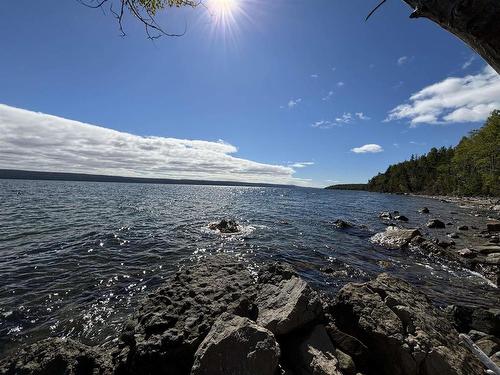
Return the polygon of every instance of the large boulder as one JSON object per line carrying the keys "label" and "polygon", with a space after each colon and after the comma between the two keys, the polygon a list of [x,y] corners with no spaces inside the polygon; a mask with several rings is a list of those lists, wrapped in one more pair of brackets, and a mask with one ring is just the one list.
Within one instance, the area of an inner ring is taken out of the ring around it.
{"label": "large boulder", "polygon": [[357,338],[370,348],[370,373],[398,375],[478,375],[483,373],[481,366],[475,357],[459,344],[458,333],[442,313],[432,306],[427,297],[405,282],[386,274],[382,274],[368,283],[346,285],[339,293],[333,310],[337,326],[343,331]]}
{"label": "large boulder", "polygon": [[[291,339],[285,343],[286,358],[285,359],[295,374],[300,375],[307,375],[311,374],[318,375],[342,375],[339,361],[336,356],[336,350],[331,341],[323,325],[316,325],[313,329]],[[351,363],[350,368],[355,367]]]}
{"label": "large boulder", "polygon": [[0,374],[11,375],[108,375],[112,374],[111,360],[102,353],[104,352],[69,339],[50,338],[25,347],[21,349],[15,354],[0,362]]}
{"label": "large boulder", "polygon": [[384,232],[378,233],[371,237],[372,242],[391,249],[396,249],[404,247],[408,245],[413,238],[420,235],[419,229],[403,229],[393,226],[388,226]]}
{"label": "large boulder", "polygon": [[125,327],[114,355],[114,361],[118,374],[157,373],[180,374],[189,374],[193,363],[195,352],[210,330],[213,323],[225,312],[256,319],[256,307],[253,302],[256,297],[255,280],[244,264],[229,256],[221,255],[212,255],[208,260],[181,268],[165,285],[149,295],[141,304],[133,318]]}
{"label": "large boulder", "polygon": [[260,288],[258,297],[256,302],[258,307],[258,314],[257,323],[277,335],[283,335],[302,327],[314,321],[322,318],[323,314],[322,304],[318,295],[304,280],[293,275],[289,280],[283,280],[277,284],[265,284]]}
{"label": "large boulder", "polygon": [[216,321],[195,354],[195,359],[191,375],[212,375],[227,374],[250,375],[274,375],[276,371],[280,354],[280,349],[273,334],[268,330],[257,325],[247,318],[237,316],[225,315]]}

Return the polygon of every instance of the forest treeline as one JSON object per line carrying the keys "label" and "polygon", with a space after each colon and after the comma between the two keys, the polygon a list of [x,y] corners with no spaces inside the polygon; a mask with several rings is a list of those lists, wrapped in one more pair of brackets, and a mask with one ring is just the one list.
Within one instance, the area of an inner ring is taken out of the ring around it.
{"label": "forest treeline", "polygon": [[412,193],[446,195],[481,196],[500,196],[500,110],[495,110],[480,129],[472,131],[468,136],[464,137],[456,147],[450,148],[443,147],[439,149],[433,148],[424,156],[413,156],[410,160],[390,166],[385,173],[379,174],[371,179],[368,183],[367,190],[380,192],[401,193]]}

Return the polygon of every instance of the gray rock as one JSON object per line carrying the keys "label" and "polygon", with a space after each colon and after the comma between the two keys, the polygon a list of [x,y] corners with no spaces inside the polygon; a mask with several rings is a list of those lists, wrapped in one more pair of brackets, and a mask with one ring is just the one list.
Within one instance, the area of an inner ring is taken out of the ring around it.
{"label": "gray rock", "polygon": [[453,233],[448,234],[448,238],[449,237],[453,239],[455,239],[459,238],[459,235],[457,233],[453,232]]}
{"label": "gray rock", "polygon": [[431,219],[431,220],[427,222],[426,226],[429,228],[434,229],[442,229],[446,227],[445,223],[438,219]]}
{"label": "gray rock", "polygon": [[351,375],[355,375],[356,373],[356,367],[355,363],[350,355],[347,354],[338,349],[335,349],[335,356],[338,361],[338,366],[342,373],[342,374]]}
{"label": "gray rock", "polygon": [[106,356],[105,351],[90,347],[69,339],[50,338],[25,347],[21,349],[14,355],[0,362],[0,373],[7,375],[56,375],[60,374],[69,375],[112,375],[112,369],[110,359]]}
{"label": "gray rock", "polygon": [[261,287],[259,291],[259,295],[257,299],[258,313],[257,323],[277,335],[284,335],[311,322],[323,318],[323,313],[322,304],[316,292],[303,280],[294,276],[288,280],[281,281],[278,285],[270,284],[266,284]]}
{"label": "gray rock", "polygon": [[406,216],[402,215],[398,215],[393,218],[396,220],[401,221],[408,222],[409,220]]}
{"label": "gray rock", "polygon": [[391,249],[396,249],[401,248],[408,245],[413,238],[420,235],[419,229],[404,229],[398,228],[394,226],[390,226],[386,228],[385,232],[378,233],[371,237],[372,242]]}
{"label": "gray rock", "polygon": [[486,334],[486,333],[475,330],[470,330],[468,334],[468,335],[471,339],[471,340],[475,342],[489,335]]}
{"label": "gray rock", "polygon": [[209,228],[212,230],[217,230],[221,233],[235,233],[239,232],[239,227],[237,223],[235,222],[236,221],[223,219],[218,223],[213,223],[209,224]]}
{"label": "gray rock", "polygon": [[469,229],[470,228],[466,225],[461,225],[463,226],[460,226],[457,228],[458,230],[465,231]]}
{"label": "gray rock", "polygon": [[477,255],[478,254],[474,251],[470,249],[466,248],[465,248],[463,249],[462,249],[457,252],[461,257],[466,258],[475,258]]}
{"label": "gray rock", "polygon": [[348,284],[340,291],[334,309],[334,314],[338,328],[356,337],[370,348],[370,372],[398,375],[419,375],[423,374],[458,375],[482,374],[482,367],[476,358],[458,343],[458,333],[449,322],[430,302],[427,297],[405,282],[385,274],[381,274],[375,280],[361,284]]}
{"label": "gray rock", "polygon": [[350,223],[341,219],[339,219],[334,222],[334,224],[335,226],[340,229],[345,229],[353,227],[354,226]]}
{"label": "gray rock", "polygon": [[418,211],[423,214],[428,214],[430,212],[428,208],[426,207],[424,207]]}
{"label": "gray rock", "polygon": [[388,220],[392,219],[392,214],[389,212],[382,212],[379,214],[379,218]]}
{"label": "gray rock", "polygon": [[254,302],[256,295],[255,280],[244,264],[230,256],[221,254],[211,256],[202,262],[182,267],[164,286],[151,293],[140,305],[131,321],[126,325],[117,348],[113,354],[114,363],[119,374],[157,373],[180,374],[190,374],[195,352],[208,333],[212,325],[224,312],[255,319],[257,314]]}
{"label": "gray rock", "polygon": [[331,340],[335,347],[350,355],[357,363],[367,363],[369,355],[369,351],[365,344],[364,344],[356,338],[344,332],[339,329],[331,322],[326,328],[328,334]]}
{"label": "gray rock", "polygon": [[340,364],[335,355],[336,351],[323,325],[316,325],[312,330],[285,343],[284,355],[286,355],[286,359],[294,373],[298,375],[307,375],[311,374],[318,375],[343,375],[340,371]]}
{"label": "gray rock", "polygon": [[227,374],[250,375],[260,374],[265,375],[273,375],[276,371],[280,354],[279,346],[271,332],[257,325],[247,318],[236,316],[225,315],[217,320],[195,354],[195,359],[191,375],[212,375]]}

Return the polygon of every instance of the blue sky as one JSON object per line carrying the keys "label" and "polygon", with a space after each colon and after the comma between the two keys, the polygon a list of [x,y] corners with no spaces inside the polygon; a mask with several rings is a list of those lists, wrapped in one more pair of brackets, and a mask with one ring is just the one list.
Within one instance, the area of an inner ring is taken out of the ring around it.
{"label": "blue sky", "polygon": [[[187,27],[187,33],[178,39],[165,37],[153,42],[146,38],[142,26],[130,18],[125,21],[126,38],[120,37],[117,24],[110,14],[85,8],[75,0],[5,0],[0,3],[0,128],[4,130],[0,136],[0,167],[139,175],[287,182],[323,186],[336,182],[364,182],[390,164],[427,151],[433,146],[454,145],[469,131],[480,126],[489,110],[500,107],[498,76],[486,68],[486,64],[458,39],[426,20],[409,20],[411,9],[402,2],[389,2],[365,24],[364,17],[376,3],[371,1],[311,0],[239,0],[242,12],[236,12],[231,29],[223,30],[204,8],[171,12],[158,18],[168,31],[177,32]],[[109,157],[110,144],[104,137],[126,137],[128,151],[118,150]],[[105,129],[84,128],[85,123],[115,130],[121,133],[106,133]],[[174,140],[200,140],[206,143],[179,143]],[[162,151],[153,157],[147,153],[154,147]],[[55,162],[68,159],[69,152],[76,159],[70,163]],[[119,167],[105,158],[117,159],[121,155]],[[475,99],[473,104],[463,102],[463,96]],[[151,146],[151,137],[156,137],[162,142]],[[73,131],[72,126],[83,127],[81,132]],[[144,157],[139,165],[132,161]],[[81,145],[92,145],[91,151]],[[55,142],[63,130],[67,132]]]}

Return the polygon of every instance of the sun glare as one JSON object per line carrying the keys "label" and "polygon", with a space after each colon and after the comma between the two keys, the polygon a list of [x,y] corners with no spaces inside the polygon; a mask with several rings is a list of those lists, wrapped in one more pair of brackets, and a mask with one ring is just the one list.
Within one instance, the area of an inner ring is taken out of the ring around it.
{"label": "sun glare", "polygon": [[225,32],[234,32],[234,30],[237,26],[238,16],[243,14],[243,0],[208,0],[206,4],[208,11],[212,19],[214,28],[221,30]]}

